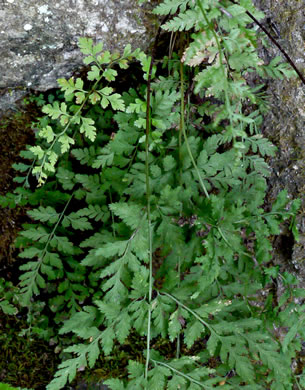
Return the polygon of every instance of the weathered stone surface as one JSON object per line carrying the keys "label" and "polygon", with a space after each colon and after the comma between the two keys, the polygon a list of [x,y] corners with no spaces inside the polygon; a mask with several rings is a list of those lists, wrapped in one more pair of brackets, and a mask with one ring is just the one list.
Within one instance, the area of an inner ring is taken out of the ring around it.
{"label": "weathered stone surface", "polygon": [[[271,162],[273,172],[270,182],[270,200],[274,199],[277,193],[285,187],[293,198],[301,198],[303,202],[302,208],[298,216],[299,228],[301,235],[299,243],[295,243],[288,235],[278,238],[283,242],[276,242],[277,248],[275,248],[279,262],[286,268],[294,269],[301,279],[305,283],[305,193],[305,86],[299,78],[288,80],[268,80],[268,92],[270,96],[271,109],[264,119],[263,132],[278,146],[278,154]],[[256,0],[255,2],[272,20],[280,34],[278,41],[305,77],[305,57],[304,53],[305,41],[305,31],[304,27],[305,11],[303,0]],[[280,51],[272,45],[268,50],[261,53],[265,60],[269,60],[276,55],[281,55]]]}
{"label": "weathered stone surface", "polygon": [[[22,90],[30,89],[44,91],[57,86],[56,79],[60,77],[69,77],[73,71],[80,67],[82,63],[82,56],[77,46],[78,38],[82,36],[92,37],[96,41],[102,41],[107,49],[120,49],[130,42],[133,47],[146,47],[152,35],[152,24],[148,22],[148,12],[137,4],[137,0],[56,0],[52,1],[40,0],[0,0],[0,50],[1,54],[0,69],[0,89],[18,89],[20,97]],[[0,108],[7,108],[11,103],[12,99],[8,93],[0,93]],[[145,29],[149,25],[150,32]]]}

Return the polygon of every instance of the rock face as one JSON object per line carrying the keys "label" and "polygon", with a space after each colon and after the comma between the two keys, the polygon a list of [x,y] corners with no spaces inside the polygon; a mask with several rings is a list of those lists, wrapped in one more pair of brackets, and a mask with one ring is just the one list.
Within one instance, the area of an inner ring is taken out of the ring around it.
{"label": "rock face", "polygon": [[[91,37],[96,41],[102,41],[107,49],[120,49],[130,42],[133,48],[147,46],[153,32],[152,24],[148,22],[148,12],[137,4],[137,0],[56,0],[52,1],[40,0],[0,0],[0,49],[1,53],[0,70],[0,110],[6,109],[11,106],[15,99],[25,94],[26,89],[45,91],[57,86],[56,79],[62,77],[69,77],[73,71],[79,68],[82,63],[82,56],[77,46],[78,38],[82,36]],[[150,31],[145,29],[148,24]]]}
{"label": "rock face", "polygon": [[[300,243],[294,243],[293,238],[284,234],[278,238],[275,244],[275,250],[279,264],[297,274],[305,285],[305,194],[305,86],[299,78],[287,80],[268,80],[268,92],[270,96],[271,108],[264,121],[263,130],[266,135],[278,148],[278,154],[271,162],[273,172],[270,182],[270,201],[274,198],[279,191],[286,188],[293,199],[299,197],[304,201],[298,217],[300,236]],[[305,31],[304,27],[305,13],[303,0],[255,0],[256,5],[269,16],[278,31],[278,41],[301,72],[305,77],[305,57],[304,53],[305,41]],[[277,55],[282,55],[276,47],[272,46],[260,54],[266,61]]]}

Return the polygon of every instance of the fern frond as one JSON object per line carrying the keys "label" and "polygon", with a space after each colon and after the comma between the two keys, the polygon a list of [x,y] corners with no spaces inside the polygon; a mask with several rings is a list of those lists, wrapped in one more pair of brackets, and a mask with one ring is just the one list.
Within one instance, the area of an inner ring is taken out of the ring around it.
{"label": "fern frond", "polygon": [[177,16],[163,25],[162,28],[167,31],[187,31],[193,28],[196,30],[200,29],[199,28],[198,13],[198,9],[190,9],[182,13],[181,13]]}
{"label": "fern frond", "polygon": [[162,15],[175,14],[178,10],[178,8],[180,12],[185,12],[186,8],[189,3],[193,3],[192,0],[165,0],[160,4],[156,7],[154,8],[153,13],[158,15]]}

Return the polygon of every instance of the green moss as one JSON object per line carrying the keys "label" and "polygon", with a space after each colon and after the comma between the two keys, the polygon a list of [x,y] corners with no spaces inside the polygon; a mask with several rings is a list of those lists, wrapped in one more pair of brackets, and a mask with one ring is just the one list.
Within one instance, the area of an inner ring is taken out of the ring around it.
{"label": "green moss", "polygon": [[26,387],[30,387],[34,389],[45,389],[45,387],[52,377],[60,360],[51,347],[45,342],[35,337],[25,337],[19,335],[21,331],[28,327],[25,318],[20,318],[12,317],[0,312],[1,327],[0,332],[1,353],[0,366],[1,379],[14,386]]}

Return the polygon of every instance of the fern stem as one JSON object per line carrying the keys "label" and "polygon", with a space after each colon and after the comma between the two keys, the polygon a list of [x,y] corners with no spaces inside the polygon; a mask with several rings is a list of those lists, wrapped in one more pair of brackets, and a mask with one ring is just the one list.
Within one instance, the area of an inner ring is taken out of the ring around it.
{"label": "fern stem", "polygon": [[58,226],[60,223],[64,215],[66,210],[70,203],[73,197],[73,194],[72,194],[66,204],[58,219],[58,220],[53,229],[52,232],[49,237],[44,250],[43,255],[44,256],[48,246],[56,231]]}
{"label": "fern stem", "polygon": [[182,188],[182,124],[183,120],[184,112],[183,113],[181,109],[180,118],[180,125],[178,139],[178,144],[179,152],[178,150],[179,156],[179,184]]}
{"label": "fern stem", "polygon": [[[59,137],[65,134],[69,128],[72,123],[72,120],[78,116],[78,115],[82,110],[85,105],[88,101],[91,94],[96,88],[97,87],[104,76],[103,72],[94,84],[91,89],[87,94],[84,100],[76,112],[72,115],[66,114],[70,118],[68,122],[64,128],[60,133],[56,134],[54,139],[44,155],[41,165],[43,167],[45,163],[47,156],[47,152],[53,149],[54,146]],[[101,71],[103,71],[103,69],[100,65],[98,61],[96,59],[96,63]],[[112,68],[110,67],[118,61],[114,61],[106,68]]]}
{"label": "fern stem", "polygon": [[[44,154],[41,165],[41,167],[43,167],[46,161],[47,156],[47,152],[48,152],[53,149],[54,146],[57,141],[60,137],[66,133],[72,123],[72,120],[77,117],[79,113],[80,113],[87,102],[91,94],[95,89],[101,80],[103,76],[102,74],[94,84],[90,91],[87,95],[82,103],[74,115],[65,114],[70,118],[68,122],[64,128],[60,133],[56,134],[54,139],[49,147]],[[40,185],[43,184],[42,182]]]}
{"label": "fern stem", "polygon": [[[263,24],[258,21],[247,9],[245,12],[261,29],[268,37],[271,41],[281,52],[284,55],[286,59],[297,74],[300,79],[305,86],[305,78],[301,72],[286,52],[282,47],[272,35],[263,25]],[[231,2],[238,5],[238,3],[233,0],[228,0]]]}
{"label": "fern stem", "polygon": [[[58,220],[49,236],[41,256],[40,256],[35,269],[35,273],[33,277],[32,276],[32,281],[29,287],[35,284],[36,279],[44,258],[47,252],[47,251],[49,244],[53,238],[58,226],[62,219],[69,204],[73,197],[73,193],[65,205],[65,206],[58,219]],[[30,295],[26,300],[25,303],[28,304],[31,297]],[[22,292],[21,295],[26,295],[26,292]],[[33,287],[30,288],[32,289],[28,289],[29,291],[33,290]]]}
{"label": "fern stem", "polygon": [[151,314],[152,310],[151,306],[152,296],[153,283],[152,256],[152,235],[151,216],[150,193],[149,163],[149,137],[151,130],[151,121],[150,98],[150,91],[151,77],[153,62],[153,58],[151,58],[150,66],[148,74],[147,83],[146,111],[146,128],[145,151],[146,158],[145,161],[146,191],[147,205],[148,238],[149,262],[149,285],[148,302],[149,306],[148,313],[147,338],[147,349],[145,369],[145,375],[146,381],[148,378],[148,373],[150,357],[150,350],[151,328]]}
{"label": "fern stem", "polygon": [[[177,360],[178,359],[180,355],[181,343],[181,332],[179,332],[177,336],[176,356]],[[178,288],[180,288],[181,272],[181,255],[179,255],[178,266]],[[181,216],[181,213],[180,214]]]}
{"label": "fern stem", "polygon": [[298,389],[301,390],[302,390],[302,389],[296,376],[297,375],[293,375],[293,377]]}
{"label": "fern stem", "polygon": [[165,292],[160,292],[161,295],[164,295],[170,298],[171,299],[184,309],[193,315],[202,325],[210,330],[210,332],[218,336],[214,329],[206,322],[195,312],[191,309],[185,305],[183,303],[173,296],[172,295]]}
{"label": "fern stem", "polygon": [[[214,37],[216,42],[219,54],[219,63],[223,73],[224,82],[224,86],[225,100],[226,109],[228,113],[231,126],[233,126],[232,111],[231,105],[228,93],[228,82],[225,68],[223,64],[223,54],[218,35],[213,27],[211,26],[206,14],[204,10],[202,5],[201,0],[197,0],[197,3],[199,7],[205,21],[208,26],[209,26]],[[218,230],[224,240],[228,246],[232,249],[232,248],[225,237],[220,227],[218,227]],[[253,258],[245,252],[241,252],[245,255],[251,258]],[[235,142],[235,138],[236,138],[233,134],[233,145]]]}
{"label": "fern stem", "polygon": [[181,108],[181,112],[180,114],[181,120],[180,122],[182,131],[186,145],[186,146],[188,153],[198,177],[199,182],[205,195],[208,199],[210,198],[206,188],[201,177],[200,173],[193,156],[188,140],[185,128],[184,115],[184,108],[185,110],[184,101],[184,82],[183,69],[183,65],[181,61],[180,64],[180,71],[181,91],[181,104],[180,102]]}
{"label": "fern stem", "polygon": [[203,8],[201,1],[202,0],[197,0],[197,3],[205,21],[211,30],[216,42],[219,54],[219,63],[221,68],[223,72],[224,84],[225,99],[227,112],[228,112],[231,125],[232,125],[232,111],[230,102],[228,94],[228,84],[227,77],[224,65],[223,64],[223,55],[218,35],[215,30],[211,25],[211,24],[208,20],[206,13]]}
{"label": "fern stem", "polygon": [[[115,223],[114,218],[114,214],[112,210],[110,208],[112,223],[112,227],[113,237],[116,237],[115,227],[114,224]],[[109,196],[110,202],[111,204],[113,203],[112,199],[112,195],[110,187],[109,189]]]}
{"label": "fern stem", "polygon": [[[199,7],[204,19],[206,23],[210,29],[215,39],[218,50],[219,56],[219,63],[221,70],[222,68],[223,77],[225,100],[225,104],[226,110],[228,114],[231,128],[233,129],[232,109],[229,97],[228,90],[229,90],[227,74],[226,69],[223,63],[224,58],[219,38],[217,33],[209,21],[202,5],[201,0],[197,0],[197,3]],[[236,134],[235,136],[233,132],[233,147],[236,142]],[[239,160],[239,156],[237,154],[236,160],[238,161]]]}
{"label": "fern stem", "polygon": [[29,188],[30,186],[29,181],[29,177],[32,171],[32,170],[34,167],[37,160],[37,158],[36,156],[33,160],[31,165],[29,169],[28,170],[27,175],[26,175],[24,183],[22,188]]}
{"label": "fern stem", "polygon": [[151,359],[151,361],[157,365],[160,365],[165,367],[169,369],[173,372],[181,376],[186,379],[192,383],[194,383],[201,387],[205,389],[212,389],[212,387],[208,386],[205,384],[203,384],[190,376],[174,368],[166,363]]}
{"label": "fern stem", "polygon": [[[280,212],[269,212],[267,213],[262,214],[258,215],[255,215],[249,216],[249,218],[241,220],[235,221],[233,221],[234,224],[241,223],[245,223],[251,221],[253,219],[257,219],[262,217],[265,218],[267,216],[282,216],[282,213]],[[294,214],[288,210],[286,214],[292,217]]]}
{"label": "fern stem", "polygon": [[[231,245],[225,236],[221,228],[219,227],[217,227],[217,229],[219,232],[224,241],[229,248],[234,252],[235,252],[235,250]],[[238,252],[252,259],[252,256],[247,253],[243,251],[240,251],[242,252]]]}
{"label": "fern stem", "polygon": [[[179,184],[181,188],[183,187],[182,174],[182,130],[184,122],[184,110],[181,110],[180,117],[180,124],[178,140],[179,156]],[[178,288],[180,287],[181,273],[181,253],[179,254],[178,263],[178,271],[177,269],[178,277]],[[180,355],[181,342],[180,337],[180,331],[177,336],[176,357],[178,359]],[[182,216],[182,209],[183,207],[181,203],[180,216],[181,218]]]}

